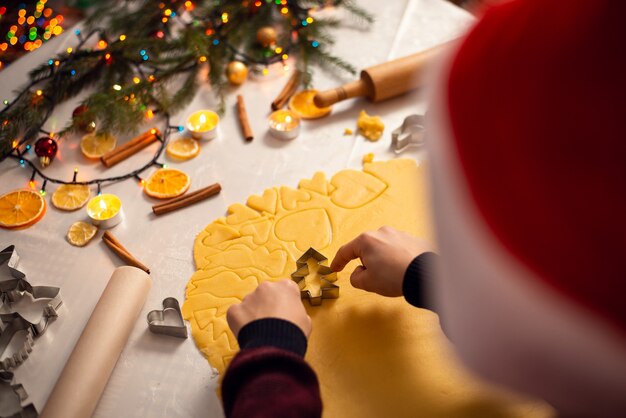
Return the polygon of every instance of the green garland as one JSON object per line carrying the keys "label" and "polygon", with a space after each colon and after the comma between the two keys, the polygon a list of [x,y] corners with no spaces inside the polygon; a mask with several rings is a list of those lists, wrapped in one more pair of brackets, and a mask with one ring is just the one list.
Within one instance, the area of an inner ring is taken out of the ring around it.
{"label": "green garland", "polygon": [[[190,103],[198,87],[198,74],[203,65],[209,65],[209,82],[223,106],[223,96],[227,82],[224,70],[228,62],[235,60],[244,61],[255,73],[287,56],[295,57],[303,85],[308,86],[312,78],[310,64],[314,63],[328,69],[339,69],[355,74],[355,69],[341,58],[330,54],[326,48],[334,41],[328,30],[339,26],[341,22],[335,19],[311,17],[310,12],[329,3],[325,0],[296,1],[291,0],[235,1],[198,0],[194,2],[180,0],[108,1],[92,13],[87,22],[87,35],[76,32],[81,41],[77,47],[53,58],[30,72],[30,81],[0,113],[0,162],[9,154],[21,155],[24,146],[39,136],[43,126],[57,104],[76,96],[87,89],[93,90],[82,102],[86,110],[76,117],[59,133],[61,137],[77,130],[87,122],[96,121],[98,131],[121,134],[134,133],[145,120],[147,110],[157,114],[172,115]],[[256,43],[256,30],[268,26],[275,28],[278,34],[276,44],[279,48],[262,47]],[[334,5],[343,8],[364,23],[372,23],[373,17],[350,0],[335,0]],[[103,15],[108,19],[102,28]]]}

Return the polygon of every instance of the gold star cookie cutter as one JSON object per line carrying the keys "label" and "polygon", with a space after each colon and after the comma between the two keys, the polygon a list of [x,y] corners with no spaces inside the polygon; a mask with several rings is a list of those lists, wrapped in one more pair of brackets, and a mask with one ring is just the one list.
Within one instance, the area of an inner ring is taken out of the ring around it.
{"label": "gold star cookie cutter", "polygon": [[[317,306],[321,305],[323,299],[337,299],[339,296],[339,287],[333,283],[337,280],[337,275],[327,265],[327,258],[322,254],[313,248],[309,248],[296,262],[297,270],[290,276],[298,285],[301,291],[301,299],[308,299],[311,306]],[[308,266],[308,259],[314,259],[318,265],[317,273],[320,279],[320,293],[314,296],[310,290],[305,290],[306,286],[306,278],[310,273]]]}

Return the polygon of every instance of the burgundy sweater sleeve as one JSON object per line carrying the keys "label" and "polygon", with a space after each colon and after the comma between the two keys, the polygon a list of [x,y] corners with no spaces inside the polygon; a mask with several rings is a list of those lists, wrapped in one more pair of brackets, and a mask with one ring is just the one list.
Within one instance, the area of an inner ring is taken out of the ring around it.
{"label": "burgundy sweater sleeve", "polygon": [[241,350],[233,359],[227,370],[222,383],[222,398],[226,417],[233,418],[245,417],[252,418],[321,417],[322,405],[317,377],[312,369],[303,359],[307,343],[305,335],[296,325],[281,319],[267,318],[251,322],[241,329],[238,339]]}

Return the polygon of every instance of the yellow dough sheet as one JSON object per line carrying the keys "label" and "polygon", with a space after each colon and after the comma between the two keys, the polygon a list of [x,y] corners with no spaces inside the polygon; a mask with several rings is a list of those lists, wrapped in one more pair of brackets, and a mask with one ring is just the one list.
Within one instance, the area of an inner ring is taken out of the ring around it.
{"label": "yellow dough sheet", "polygon": [[[228,215],[213,221],[196,237],[194,255],[197,270],[187,285],[183,314],[190,323],[195,342],[210,364],[222,374],[239,347],[228,327],[225,314],[230,305],[239,302],[261,282],[289,278],[296,267],[295,261],[311,246],[332,260],[339,247],[363,232],[387,225],[433,241],[433,234],[426,187],[426,168],[412,160],[398,159],[392,161],[367,163],[362,170],[342,170],[328,180],[323,173],[316,173],[313,178],[300,181],[298,188],[276,187],[265,190],[263,194],[250,196],[246,205],[234,204],[228,208]],[[314,323],[306,358],[319,376],[326,417],[379,417],[552,417],[551,409],[543,404],[520,401],[493,389],[471,377],[458,363],[440,329],[437,316],[429,311],[412,307],[402,298],[386,298],[350,287],[349,277],[357,263],[353,262],[338,275],[339,299],[323,301],[321,306],[305,306]]]}

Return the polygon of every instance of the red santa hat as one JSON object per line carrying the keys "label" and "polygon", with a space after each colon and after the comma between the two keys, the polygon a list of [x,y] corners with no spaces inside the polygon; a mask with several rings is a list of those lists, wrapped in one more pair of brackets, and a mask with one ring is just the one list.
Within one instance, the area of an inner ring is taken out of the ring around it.
{"label": "red santa hat", "polygon": [[626,2],[599,0],[568,2],[553,0],[510,0],[489,9],[466,37],[445,69],[432,104],[429,146],[437,227],[444,268],[433,295],[443,321],[463,360],[484,376],[547,399],[565,413],[601,416],[624,416],[626,385],[626,132]]}
{"label": "red santa hat", "polygon": [[528,0],[508,2],[488,12],[464,42],[452,65],[448,89],[449,109],[456,150],[472,196],[482,216],[502,245],[547,284],[609,322],[626,336],[626,43],[626,2],[597,0],[573,2]]}

